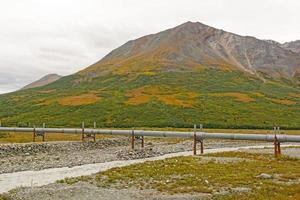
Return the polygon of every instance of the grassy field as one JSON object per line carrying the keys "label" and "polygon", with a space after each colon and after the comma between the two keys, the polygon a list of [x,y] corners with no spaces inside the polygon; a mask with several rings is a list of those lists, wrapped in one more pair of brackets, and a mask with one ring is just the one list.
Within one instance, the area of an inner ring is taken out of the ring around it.
{"label": "grassy field", "polygon": [[300,87],[286,80],[276,80],[268,79],[264,82],[257,78],[249,76],[237,71],[226,71],[210,69],[204,69],[199,71],[187,72],[160,72],[153,75],[132,73],[119,75],[115,74],[104,75],[96,78],[85,78],[77,74],[63,78],[56,82],[43,87],[0,95],[0,118],[3,126],[30,125],[40,126],[45,122],[52,127],[80,127],[81,122],[85,121],[87,126],[91,126],[95,120],[101,127],[173,127],[182,128],[201,123],[208,128],[263,129],[269,129],[276,125],[288,129],[300,129],[300,108]]}
{"label": "grassy field", "polygon": [[[120,188],[135,187],[141,189],[155,189],[161,192],[170,194],[179,193],[211,193],[215,199],[248,199],[259,200],[272,199],[279,200],[283,199],[291,200],[300,199],[300,185],[299,181],[300,175],[300,160],[290,158],[283,156],[277,159],[272,155],[237,152],[226,152],[207,155],[208,160],[201,157],[181,157],[133,165],[120,168],[114,168],[104,172],[98,173],[95,177],[89,176],[66,179],[59,182],[72,184],[78,181],[87,181],[102,187],[111,187]],[[239,187],[248,188],[252,191],[239,193],[234,192],[234,189]],[[266,173],[272,175],[273,179],[264,179],[256,177],[262,173]],[[215,192],[227,190],[229,192],[225,195],[219,195]],[[224,158],[239,158],[238,160],[224,161]]]}
{"label": "grassy field", "polygon": [[[32,133],[8,133],[0,132],[0,143],[25,143],[32,142],[33,137]],[[204,129],[202,130],[208,133],[225,133],[254,134],[274,134],[274,130],[268,130],[236,129]],[[47,141],[81,141],[81,134],[69,134],[53,133],[49,133],[51,134],[46,134],[45,139]],[[174,131],[193,131],[193,129],[191,128],[137,128],[135,129],[151,130]],[[176,143],[181,141],[185,139],[175,138],[147,138],[147,140],[163,140],[167,141],[171,143]],[[292,135],[300,135],[300,130],[281,130],[282,135],[283,134]],[[101,139],[110,137],[112,136],[102,135],[98,135],[97,134],[96,139]],[[41,141],[41,138],[37,138],[36,141]]]}

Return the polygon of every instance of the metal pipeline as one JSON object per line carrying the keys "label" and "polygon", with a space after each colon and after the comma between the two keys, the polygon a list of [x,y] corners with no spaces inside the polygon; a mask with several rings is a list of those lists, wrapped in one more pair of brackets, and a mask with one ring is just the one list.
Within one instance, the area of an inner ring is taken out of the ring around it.
{"label": "metal pipeline", "polygon": [[[277,134],[275,138],[275,134],[245,134],[223,133],[214,133],[196,132],[196,137],[200,139],[219,139],[242,140],[247,140],[266,141],[270,141],[268,142],[275,141],[276,137],[278,142],[300,142],[300,136],[294,135],[285,135]],[[54,133],[77,134],[82,134],[83,129],[77,128],[24,128],[4,127],[0,127],[0,132],[34,132]],[[134,135],[137,136],[163,137],[186,138],[194,138],[194,132],[165,131],[152,131],[138,130],[134,130]],[[93,129],[85,128],[84,131],[85,134],[96,134],[111,135],[115,135],[132,136],[132,130],[120,130],[98,129]]]}

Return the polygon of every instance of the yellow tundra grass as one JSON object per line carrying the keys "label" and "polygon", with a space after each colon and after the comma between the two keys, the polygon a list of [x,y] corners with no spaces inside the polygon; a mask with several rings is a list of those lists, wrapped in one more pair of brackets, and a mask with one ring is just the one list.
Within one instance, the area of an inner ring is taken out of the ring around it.
{"label": "yellow tundra grass", "polygon": [[84,94],[76,96],[71,96],[62,98],[58,100],[58,102],[60,105],[67,106],[67,105],[74,106],[90,104],[92,104],[100,100],[100,97],[93,93],[87,93],[89,94]]}
{"label": "yellow tundra grass", "polygon": [[285,99],[280,99],[266,98],[269,100],[273,102],[274,103],[285,105],[292,105],[296,104],[296,102],[291,100]]}
{"label": "yellow tundra grass", "polygon": [[90,93],[83,94],[72,96],[60,97],[56,99],[42,100],[39,101],[42,102],[38,104],[41,105],[49,105],[56,102],[64,106],[73,106],[86,105],[95,103],[101,99],[101,97],[97,96],[98,95],[94,92],[90,92]]}
{"label": "yellow tundra grass", "polygon": [[129,98],[126,104],[133,105],[138,105],[143,104],[148,102],[152,99],[155,99],[164,103],[168,105],[180,106],[185,107],[193,107],[194,103],[195,103],[195,99],[198,95],[197,93],[193,92],[179,92],[179,90],[167,88],[162,86],[144,86],[146,87],[142,87],[132,90],[125,95]]}

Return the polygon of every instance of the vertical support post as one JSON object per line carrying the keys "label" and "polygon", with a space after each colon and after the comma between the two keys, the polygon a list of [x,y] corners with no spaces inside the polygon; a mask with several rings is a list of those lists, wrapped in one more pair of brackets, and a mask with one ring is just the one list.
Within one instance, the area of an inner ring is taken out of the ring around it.
{"label": "vertical support post", "polygon": [[[42,135],[42,140],[44,143],[45,139],[45,133],[43,129]],[[44,130],[46,126],[45,127],[45,123],[43,123],[43,128]]]}
{"label": "vertical support post", "polygon": [[134,132],[134,128],[132,128],[131,142],[131,149],[134,149],[135,139]]}
{"label": "vertical support post", "polygon": [[[201,154],[205,153],[204,152],[204,141],[202,137],[200,143],[201,141]],[[200,132],[203,132],[203,124],[200,124]]]}
{"label": "vertical support post", "polygon": [[141,136],[141,147],[144,148],[144,136]]}
{"label": "vertical support post", "polygon": [[274,153],[276,158],[279,156],[277,155],[281,155],[281,152],[280,141],[278,141],[277,134],[280,134],[280,127],[274,127],[275,136],[274,139]]}
{"label": "vertical support post", "polygon": [[84,126],[85,126],[84,122],[82,122],[82,142],[84,139]]}
{"label": "vertical support post", "polygon": [[274,152],[276,159],[278,156],[278,143],[277,136],[275,133],[274,142]]}
{"label": "vertical support post", "polygon": [[[280,143],[277,139],[277,146],[278,154],[281,155],[281,150]],[[280,127],[277,127],[278,134],[281,134],[280,129]]]}
{"label": "vertical support post", "polygon": [[36,129],[34,125],[33,134],[33,142],[35,142],[36,132],[36,130],[34,129]]}
{"label": "vertical support post", "polygon": [[201,145],[201,154],[205,153],[204,152],[203,144],[203,140],[202,139],[200,143]]}
{"label": "vertical support post", "polygon": [[[96,142],[96,133],[94,133],[93,136],[94,142]],[[94,129],[98,128],[97,127],[97,125],[95,121],[94,123]]]}
{"label": "vertical support post", "polygon": [[[141,147],[144,148],[144,135],[140,136],[141,143]],[[144,130],[142,130],[142,133],[144,133]]]}
{"label": "vertical support post", "polygon": [[197,143],[197,138],[196,133],[197,129],[196,131],[196,125],[194,125],[194,141],[193,150],[193,154],[196,155],[197,151],[196,153]]}
{"label": "vertical support post", "polygon": [[281,155],[281,151],[280,142],[278,140],[277,146],[278,154]]}

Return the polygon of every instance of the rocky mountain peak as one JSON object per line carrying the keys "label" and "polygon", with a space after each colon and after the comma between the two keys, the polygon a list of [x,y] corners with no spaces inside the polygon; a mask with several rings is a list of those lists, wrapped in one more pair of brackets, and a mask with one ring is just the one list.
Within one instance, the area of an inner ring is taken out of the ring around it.
{"label": "rocky mountain peak", "polygon": [[93,76],[105,72],[118,72],[129,73],[142,71],[151,66],[160,66],[155,68],[151,68],[151,70],[160,71],[170,70],[174,71],[183,70],[192,70],[200,66],[234,70],[240,70],[252,74],[258,74],[263,73],[275,77],[292,77],[300,66],[300,56],[296,53],[286,48],[284,48],[278,43],[274,41],[267,41],[248,36],[243,36],[228,32],[208,26],[199,22],[187,22],[178,26],[158,33],[145,36],[128,42],[109,53],[105,58],[81,72],[92,72]]}

